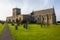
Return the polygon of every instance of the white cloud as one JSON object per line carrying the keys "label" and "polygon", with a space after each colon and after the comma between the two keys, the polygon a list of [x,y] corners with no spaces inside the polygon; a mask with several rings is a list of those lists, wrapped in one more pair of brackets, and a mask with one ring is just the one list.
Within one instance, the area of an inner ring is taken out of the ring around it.
{"label": "white cloud", "polygon": [[[37,1],[40,1],[40,5],[41,7],[37,8],[39,5],[36,7],[33,6],[32,8],[31,5],[33,5],[33,4],[29,5],[29,2],[30,0],[23,0],[23,3],[20,3],[20,5],[18,5],[19,4],[19,2],[18,2],[19,0],[0,0],[0,19],[5,20],[7,16],[11,16],[12,15],[12,9],[13,7],[16,7],[16,6],[22,9],[21,10],[22,10],[22,14],[24,14],[24,13],[27,14],[27,13],[30,13],[31,11],[35,9],[41,9],[44,7],[48,4],[48,0],[37,0]],[[31,1],[32,1],[32,0]],[[17,2],[16,1],[17,1]],[[43,3],[42,3],[43,2]],[[38,3],[37,3],[38,4]],[[21,5],[22,4],[22,5]],[[42,5],[42,6],[41,6]]]}
{"label": "white cloud", "polygon": [[[32,1],[33,0],[25,0],[23,3],[23,5],[21,9],[22,9],[22,13],[28,14],[29,13],[34,10],[40,10],[45,8],[46,6],[46,9],[48,4],[49,6],[49,0],[36,0],[38,2],[35,2],[35,0]],[[30,3],[30,4],[29,5],[29,3]],[[32,4],[31,5],[31,3],[32,3]]]}
{"label": "white cloud", "polygon": [[[0,19],[2,20],[6,20],[6,17],[11,16],[12,16],[12,8],[16,7],[21,8],[22,14],[26,14],[30,13],[34,10],[39,10],[49,8],[53,6],[52,1],[53,0],[0,0]],[[58,14],[57,13],[57,15],[58,15]],[[58,17],[59,19],[59,16]]]}
{"label": "white cloud", "polygon": [[0,20],[6,20],[7,15],[8,16],[11,16],[12,15],[12,11],[11,11],[14,6],[13,4],[9,3],[9,1],[7,0],[4,1],[4,0],[1,1],[1,0],[0,1]]}

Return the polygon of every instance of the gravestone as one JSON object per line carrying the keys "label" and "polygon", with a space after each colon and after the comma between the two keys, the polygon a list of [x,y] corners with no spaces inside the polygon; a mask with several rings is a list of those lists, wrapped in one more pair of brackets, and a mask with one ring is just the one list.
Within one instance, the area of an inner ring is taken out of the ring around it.
{"label": "gravestone", "polygon": [[28,23],[24,23],[24,28],[28,29],[26,28],[28,28]]}
{"label": "gravestone", "polygon": [[16,23],[15,28],[15,30],[18,30],[18,25]]}
{"label": "gravestone", "polygon": [[14,26],[14,23],[12,23],[12,26]]}
{"label": "gravestone", "polygon": [[12,22],[12,26],[14,26],[14,19]]}

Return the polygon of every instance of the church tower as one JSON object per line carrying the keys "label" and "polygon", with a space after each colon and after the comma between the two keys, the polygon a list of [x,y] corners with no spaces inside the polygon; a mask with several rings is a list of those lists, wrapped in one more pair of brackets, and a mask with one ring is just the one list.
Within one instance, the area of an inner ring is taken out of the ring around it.
{"label": "church tower", "polygon": [[13,8],[13,15],[14,17],[21,14],[21,9],[17,8]]}

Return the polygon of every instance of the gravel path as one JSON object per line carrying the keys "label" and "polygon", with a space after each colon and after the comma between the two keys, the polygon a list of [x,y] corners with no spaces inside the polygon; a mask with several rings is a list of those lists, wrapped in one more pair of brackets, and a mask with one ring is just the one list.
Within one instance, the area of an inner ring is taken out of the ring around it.
{"label": "gravel path", "polygon": [[0,40],[13,40],[11,33],[8,27],[8,25],[6,25],[4,29],[0,38]]}

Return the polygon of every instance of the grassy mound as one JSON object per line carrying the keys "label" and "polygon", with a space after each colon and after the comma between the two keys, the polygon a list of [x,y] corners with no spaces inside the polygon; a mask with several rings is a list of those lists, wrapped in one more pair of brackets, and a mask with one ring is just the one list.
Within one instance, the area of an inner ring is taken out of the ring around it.
{"label": "grassy mound", "polygon": [[23,28],[23,25],[20,25],[18,28],[18,30],[15,30],[15,26],[13,26],[10,24],[9,23],[9,28],[11,31],[12,35],[14,39],[15,40],[60,40],[60,25],[54,25],[46,26],[41,28],[41,26],[37,24],[30,24],[28,25],[28,29]]}

